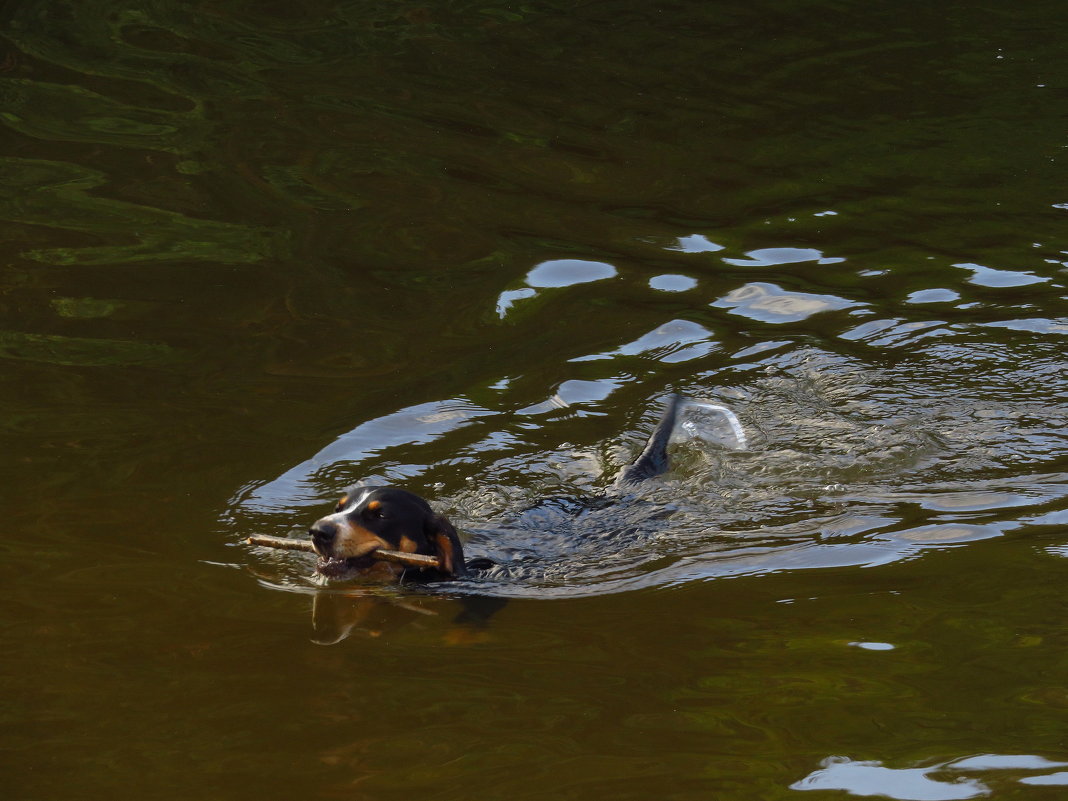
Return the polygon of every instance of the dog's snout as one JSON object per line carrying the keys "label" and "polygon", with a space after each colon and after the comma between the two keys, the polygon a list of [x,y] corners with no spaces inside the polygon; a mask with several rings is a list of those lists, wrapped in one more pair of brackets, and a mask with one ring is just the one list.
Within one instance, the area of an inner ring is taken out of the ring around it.
{"label": "dog's snout", "polygon": [[334,540],[338,532],[338,526],[327,520],[320,520],[308,530],[315,546],[319,548],[324,548],[329,547]]}

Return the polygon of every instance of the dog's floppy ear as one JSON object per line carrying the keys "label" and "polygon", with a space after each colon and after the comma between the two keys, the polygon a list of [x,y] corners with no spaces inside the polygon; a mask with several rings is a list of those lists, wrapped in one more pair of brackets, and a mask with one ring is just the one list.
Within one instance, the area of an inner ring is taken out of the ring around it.
{"label": "dog's floppy ear", "polygon": [[466,570],[462,546],[455,529],[445,516],[439,514],[435,514],[427,520],[425,533],[427,538],[440,562],[440,571],[448,577],[458,577],[464,575]]}

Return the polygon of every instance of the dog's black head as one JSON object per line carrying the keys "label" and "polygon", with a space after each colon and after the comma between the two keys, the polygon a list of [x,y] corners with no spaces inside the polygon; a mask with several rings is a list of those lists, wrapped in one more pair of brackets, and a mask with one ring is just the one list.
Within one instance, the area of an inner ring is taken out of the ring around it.
{"label": "dog's black head", "polygon": [[434,513],[427,501],[412,493],[392,487],[356,487],[348,489],[340,500],[334,513],[317,521],[309,530],[315,550],[322,558],[319,569],[323,574],[335,576],[369,573],[390,577],[399,577],[404,569],[398,566],[374,560],[371,554],[379,549],[435,556],[439,559],[440,569],[426,572],[425,579],[453,578],[464,574],[465,566],[461,543],[454,528],[444,516]]}

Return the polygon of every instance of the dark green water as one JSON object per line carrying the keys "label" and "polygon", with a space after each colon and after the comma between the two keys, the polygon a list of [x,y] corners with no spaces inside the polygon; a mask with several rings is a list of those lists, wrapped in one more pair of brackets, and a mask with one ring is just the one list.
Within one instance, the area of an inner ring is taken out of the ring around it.
{"label": "dark green water", "polygon": [[[912,799],[1064,797],[1068,756],[1068,665],[1064,591],[1068,570],[1068,290],[1067,16],[1062,4],[613,2],[24,2],[0,5],[0,450],[4,453],[0,689],[0,791],[10,799],[837,799],[849,792]],[[256,551],[241,543],[250,532],[284,533],[325,513],[344,484],[375,474],[429,497],[468,535],[471,554],[520,554],[514,571],[443,595],[320,588],[301,554]],[[596,494],[639,448],[669,390],[710,399],[737,411],[751,442],[745,452],[683,443],[673,473],[645,488],[639,509],[673,509],[627,538],[603,539],[605,520],[554,520],[544,529],[516,527],[513,513],[545,496]],[[510,598],[483,631],[455,623],[463,593]]]}

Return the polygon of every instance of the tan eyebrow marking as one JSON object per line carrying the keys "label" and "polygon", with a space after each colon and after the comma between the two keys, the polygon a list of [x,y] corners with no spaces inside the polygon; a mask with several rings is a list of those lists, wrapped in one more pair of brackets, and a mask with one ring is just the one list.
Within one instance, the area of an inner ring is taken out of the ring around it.
{"label": "tan eyebrow marking", "polygon": [[349,500],[349,496],[347,495],[343,495],[338,502],[338,506],[343,506],[347,504]]}
{"label": "tan eyebrow marking", "polygon": [[381,501],[377,500],[373,500],[367,504],[367,508],[373,511],[378,509],[382,506]]}

